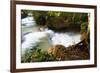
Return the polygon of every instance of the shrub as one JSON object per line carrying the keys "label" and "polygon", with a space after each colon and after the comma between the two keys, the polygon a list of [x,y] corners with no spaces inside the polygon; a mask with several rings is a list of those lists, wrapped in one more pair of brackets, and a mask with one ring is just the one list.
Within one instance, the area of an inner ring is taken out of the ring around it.
{"label": "shrub", "polygon": [[34,47],[32,47],[32,49],[26,51],[26,52],[23,56],[22,54],[21,61],[22,63],[29,62],[41,62],[54,61],[56,59],[54,57],[50,55],[45,51],[41,50],[38,45]]}

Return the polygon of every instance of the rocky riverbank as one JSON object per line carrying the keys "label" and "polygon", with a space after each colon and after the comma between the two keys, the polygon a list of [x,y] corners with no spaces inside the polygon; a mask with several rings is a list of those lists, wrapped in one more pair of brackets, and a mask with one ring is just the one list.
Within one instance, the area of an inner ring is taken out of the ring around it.
{"label": "rocky riverbank", "polygon": [[48,49],[48,54],[53,55],[51,56],[56,57],[54,58],[58,61],[61,60],[59,61],[70,60],[82,60],[89,59],[89,49],[88,45],[85,40],[84,40],[79,43],[74,45],[68,46],[70,47],[65,47],[61,45],[57,45],[53,46],[52,47]]}

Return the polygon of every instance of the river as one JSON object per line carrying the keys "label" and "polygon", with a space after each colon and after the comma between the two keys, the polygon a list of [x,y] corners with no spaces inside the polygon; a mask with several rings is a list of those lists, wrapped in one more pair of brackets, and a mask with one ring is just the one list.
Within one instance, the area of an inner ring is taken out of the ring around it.
{"label": "river", "polygon": [[67,47],[69,46],[77,43],[80,42],[80,34],[79,33],[71,32],[61,32],[63,33],[59,32],[54,32],[54,31],[47,28],[42,28],[39,26],[37,26],[33,18],[31,17],[27,17],[23,19],[22,20],[22,42],[23,40],[22,45],[22,53],[26,52],[24,51],[32,47],[37,45],[38,43],[40,47],[41,45],[41,48],[46,50],[48,48],[53,45],[55,45],[59,44],[64,46]]}

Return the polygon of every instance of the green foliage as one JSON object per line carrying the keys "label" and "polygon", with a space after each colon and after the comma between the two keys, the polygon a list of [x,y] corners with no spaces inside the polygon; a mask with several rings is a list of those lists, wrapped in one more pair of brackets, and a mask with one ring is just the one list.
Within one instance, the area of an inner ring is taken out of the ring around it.
{"label": "green foliage", "polygon": [[76,30],[80,30],[81,23],[85,23],[88,22],[88,17],[87,13],[81,13],[67,12],[63,12],[49,11],[45,12],[41,11],[43,12],[35,12],[37,13],[34,15],[39,15],[34,18],[38,20],[35,20],[38,22],[36,23],[40,25],[43,24],[47,26],[47,27],[53,30],[63,30],[64,29],[71,30],[75,29]]}
{"label": "green foliage", "polygon": [[30,10],[21,10],[21,18],[24,18],[28,16],[28,13],[32,13],[34,11]]}
{"label": "green foliage", "polygon": [[61,12],[53,11],[55,12],[51,11],[48,11],[48,16],[60,16],[61,14]]}
{"label": "green foliage", "polygon": [[41,50],[38,45],[34,47],[33,46],[31,50],[27,50],[23,56],[22,54],[21,61],[22,63],[31,62],[41,62],[54,61],[56,59],[54,57],[50,55],[45,51]]}
{"label": "green foliage", "polygon": [[87,30],[87,24],[89,23],[86,22],[84,23],[82,23],[81,26],[81,33],[88,31]]}
{"label": "green foliage", "polygon": [[67,12],[53,11],[38,11],[26,10],[22,10],[22,12],[28,14],[28,13],[32,13],[33,16],[37,24],[38,25],[42,25],[48,27],[49,29],[56,30],[61,30],[66,29],[67,30],[71,30],[75,31],[76,30],[80,31],[81,29],[81,23],[83,27],[82,27],[82,31],[86,29],[83,29],[84,28],[88,25],[84,25],[84,27],[83,24],[88,22],[88,13],[84,13],[72,12]]}
{"label": "green foliage", "polygon": [[35,20],[38,26],[39,25],[45,25],[46,24],[47,16],[47,12],[43,11],[33,11],[32,13]]}

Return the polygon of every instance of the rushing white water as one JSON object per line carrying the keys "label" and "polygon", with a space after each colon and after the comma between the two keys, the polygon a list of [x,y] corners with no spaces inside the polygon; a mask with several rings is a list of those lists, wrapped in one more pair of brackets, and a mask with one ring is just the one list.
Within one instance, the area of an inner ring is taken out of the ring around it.
{"label": "rushing white water", "polygon": [[[39,32],[35,32],[24,35],[24,42],[22,44],[22,53],[23,53],[28,49],[30,49],[38,44],[40,47],[41,45],[42,50],[44,47],[45,49],[50,47],[52,43],[51,42],[53,41],[50,40],[54,33],[50,30],[46,30],[48,31]],[[40,43],[40,44],[39,45],[39,43]]]}
{"label": "rushing white water", "polygon": [[21,22],[22,26],[26,26],[27,27],[36,25],[33,17],[27,16],[29,17],[23,18]]}
{"label": "rushing white water", "polygon": [[52,44],[55,45],[60,44],[66,47],[69,47],[67,46],[75,44],[79,42],[80,42],[80,34],[75,34],[71,32],[68,32],[64,33],[55,33],[55,34],[52,38]]}
{"label": "rushing white water", "polygon": [[[22,39],[24,39],[23,43],[22,44],[22,54],[24,54],[26,50],[31,48],[32,47],[36,46],[38,44],[42,47],[40,48],[47,49],[52,45],[55,45],[60,44],[66,47],[69,47],[67,46],[75,44],[79,42],[80,42],[80,34],[72,32],[68,32],[64,33],[65,32],[62,33],[52,31],[54,30],[49,30],[45,29],[47,30],[44,29],[43,31],[39,31],[37,27],[38,26],[34,26],[32,27],[31,25],[35,25],[35,23],[32,23],[35,21],[31,20],[33,18],[30,18],[30,21],[29,18],[24,18],[26,19],[22,20],[23,21],[21,22],[26,24],[24,28],[21,29],[25,31],[22,31],[22,33],[25,33],[30,32],[30,33],[23,35]],[[29,22],[31,22],[31,24],[29,28],[29,26]],[[24,21],[25,20],[27,21]]]}

